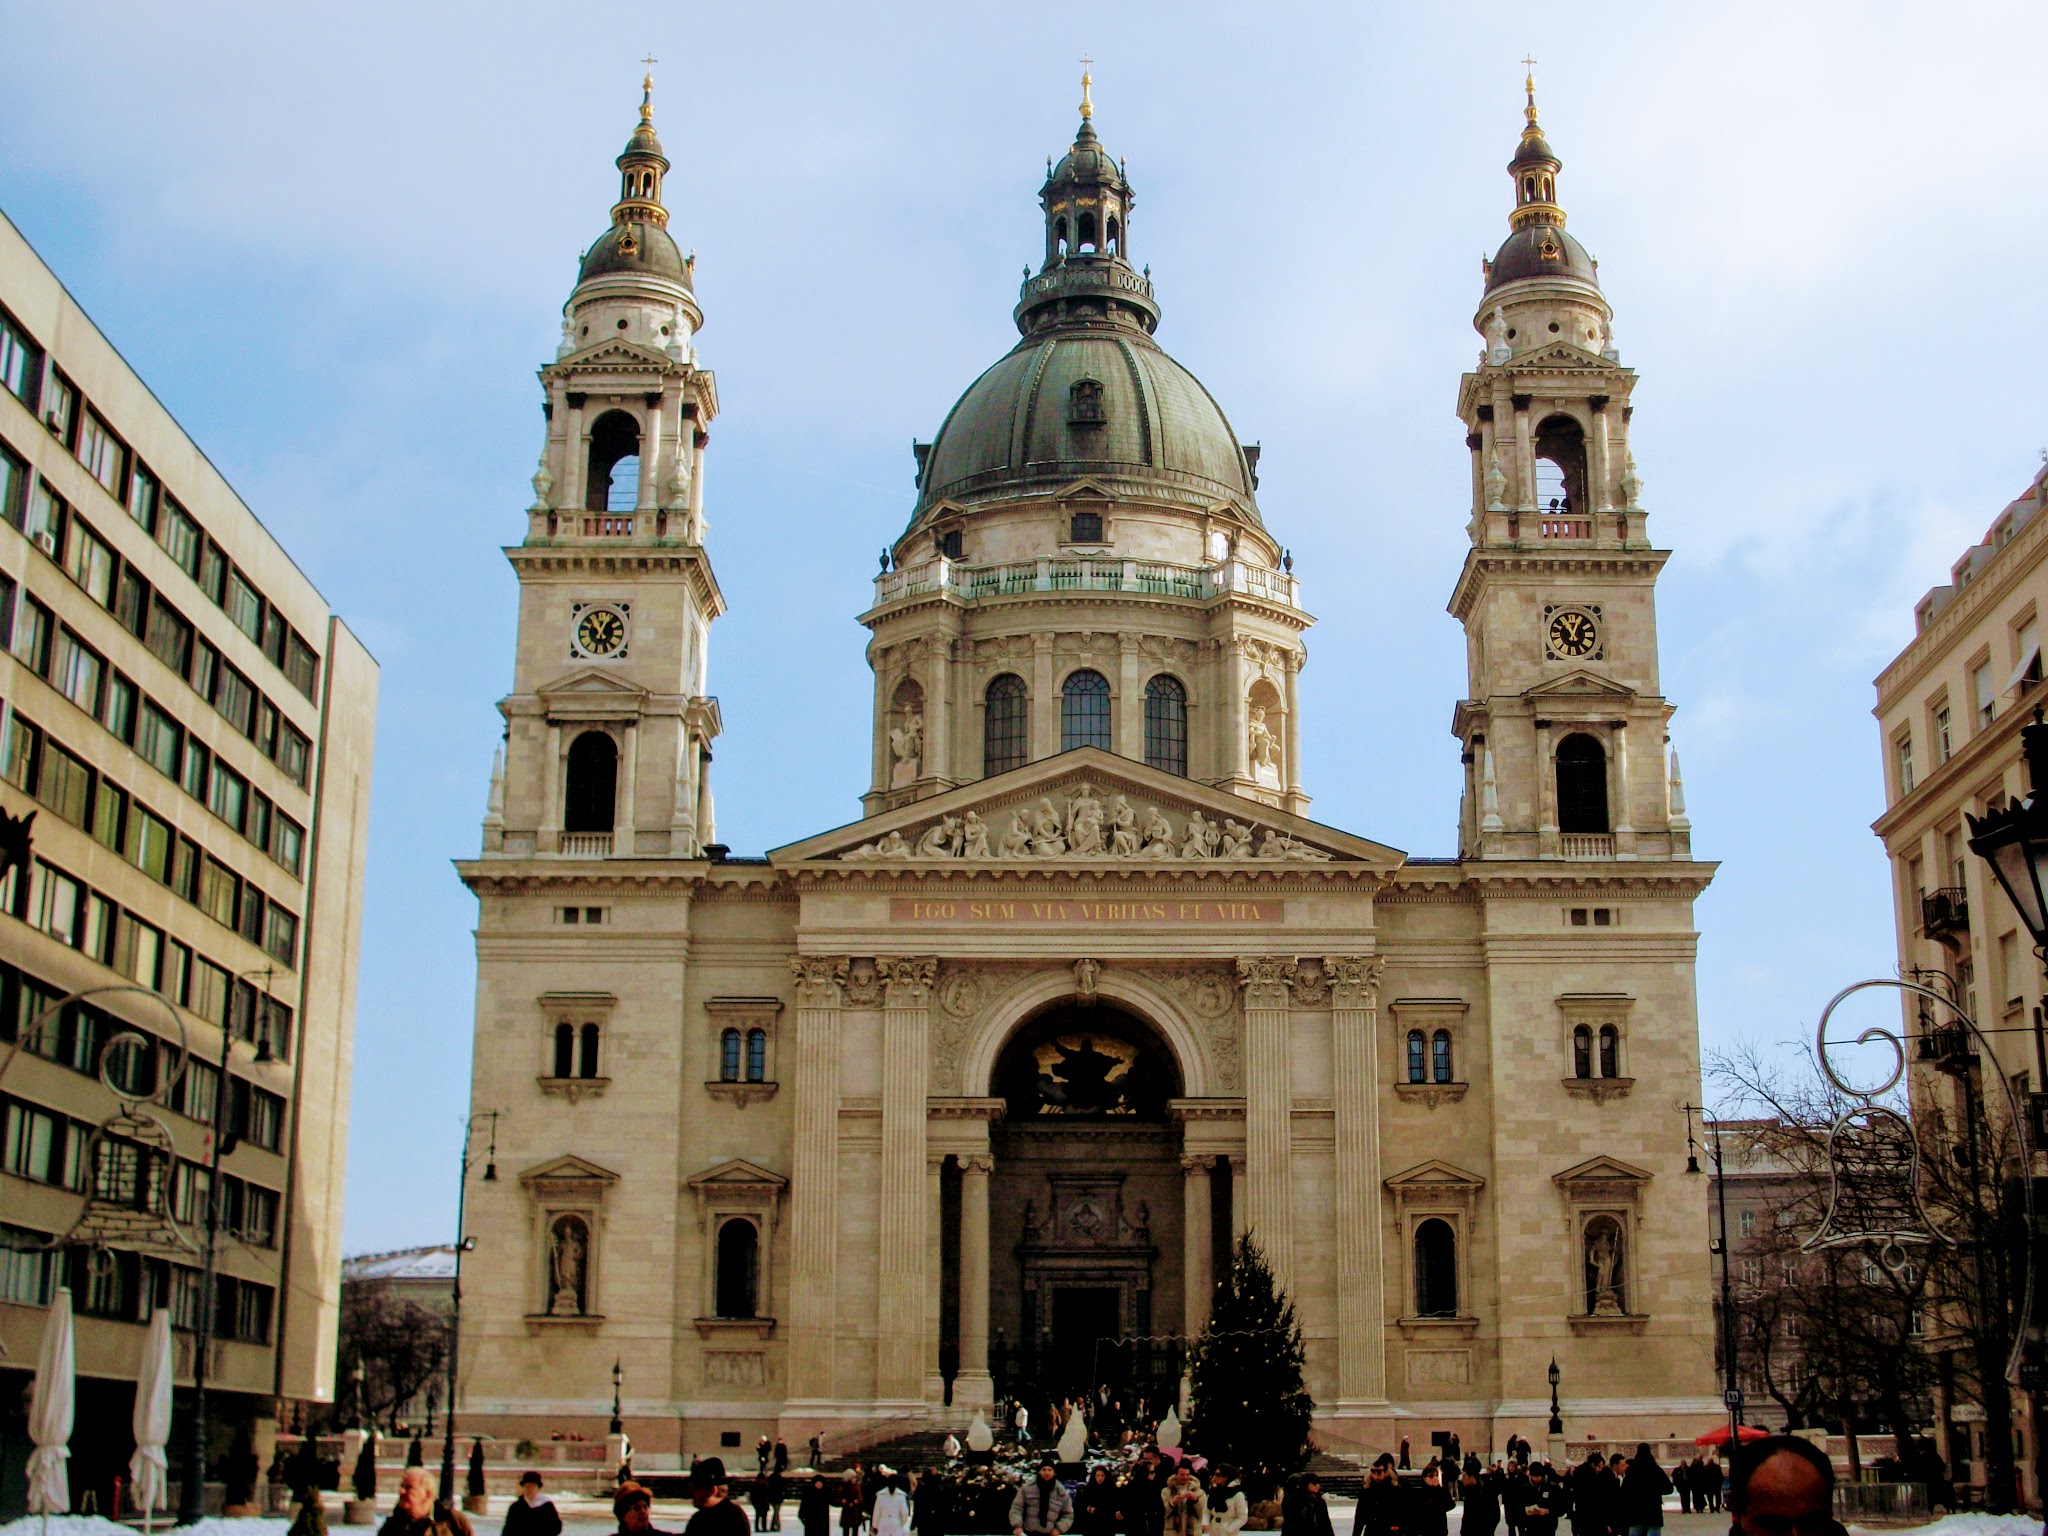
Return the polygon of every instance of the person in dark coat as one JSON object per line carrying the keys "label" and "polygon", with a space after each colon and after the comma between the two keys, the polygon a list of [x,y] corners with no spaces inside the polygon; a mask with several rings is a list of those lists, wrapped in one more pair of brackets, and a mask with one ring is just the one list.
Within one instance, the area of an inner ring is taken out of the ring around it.
{"label": "person in dark coat", "polygon": [[1498,1488],[1482,1469],[1474,1455],[1467,1459],[1459,1480],[1459,1493],[1463,1508],[1461,1523],[1461,1536],[1493,1536],[1498,1526],[1500,1509]]}
{"label": "person in dark coat", "polygon": [[770,1512],[773,1506],[773,1493],[769,1476],[764,1470],[750,1481],[748,1493],[753,1515],[752,1529],[756,1532],[767,1532],[777,1528],[770,1524]]}
{"label": "person in dark coat", "polygon": [[1565,1501],[1561,1486],[1546,1464],[1539,1462],[1529,1468],[1522,1527],[1527,1536],[1555,1536]]}
{"label": "person in dark coat", "polygon": [[1579,1465],[1566,1474],[1569,1497],[1569,1517],[1572,1536],[1606,1536],[1605,1511],[1607,1501],[1603,1484],[1606,1458],[1595,1450]]}
{"label": "person in dark coat", "polygon": [[945,1536],[952,1517],[953,1490],[949,1481],[938,1469],[931,1469],[920,1475],[914,1491],[912,1516],[914,1529],[922,1536]]}
{"label": "person in dark coat", "polygon": [[1075,1514],[1073,1529],[1083,1536],[1116,1536],[1121,1491],[1110,1481],[1107,1466],[1097,1465],[1074,1496]]}
{"label": "person in dark coat", "polygon": [[619,1536],[673,1536],[673,1533],[659,1530],[651,1524],[651,1492],[643,1485],[629,1481],[618,1487],[614,1499],[614,1510]]}
{"label": "person in dark coat", "polygon": [[858,1467],[843,1480],[839,1495],[839,1526],[844,1536],[858,1536],[866,1521],[866,1503]]}
{"label": "person in dark coat", "polygon": [[1323,1497],[1323,1480],[1312,1472],[1304,1472],[1280,1505],[1280,1536],[1338,1536],[1330,1524],[1330,1501]]}
{"label": "person in dark coat", "polygon": [[804,1536],[829,1536],[832,1513],[832,1499],[825,1478],[814,1474],[804,1485],[798,1500],[798,1520]]}
{"label": "person in dark coat", "polygon": [[1425,1470],[1420,1481],[1407,1488],[1399,1523],[1400,1536],[1448,1536],[1447,1515],[1453,1503],[1453,1496],[1446,1485],[1442,1464],[1433,1461]]}
{"label": "person in dark coat", "polygon": [[745,1513],[731,1497],[728,1477],[721,1457],[700,1457],[693,1463],[690,1473],[690,1495],[696,1511],[685,1528],[685,1536],[747,1536],[748,1522]]}
{"label": "person in dark coat", "polygon": [[1131,1536],[1161,1536],[1165,1513],[1163,1495],[1171,1470],[1153,1444],[1144,1447],[1124,1487],[1124,1529]]}
{"label": "person in dark coat", "polygon": [[1356,1506],[1352,1536],[1394,1536],[1399,1529],[1401,1491],[1395,1475],[1391,1456],[1383,1453],[1369,1469]]}
{"label": "person in dark coat", "polygon": [[560,1536],[563,1524],[556,1505],[542,1495],[543,1480],[540,1472],[529,1470],[522,1474],[520,1481],[521,1497],[508,1507],[503,1519],[503,1536]]}
{"label": "person in dark coat", "polygon": [[1661,1531],[1664,1522],[1662,1500],[1672,1489],[1671,1480],[1657,1464],[1647,1442],[1640,1443],[1625,1472],[1621,1486],[1621,1521],[1616,1522],[1617,1529],[1625,1522],[1629,1536],[1648,1536]]}
{"label": "person in dark coat", "polygon": [[1527,1467],[1514,1455],[1515,1439],[1510,1437],[1507,1463],[1496,1468],[1496,1479],[1503,1524],[1509,1536],[1516,1536],[1523,1529],[1531,1490]]}

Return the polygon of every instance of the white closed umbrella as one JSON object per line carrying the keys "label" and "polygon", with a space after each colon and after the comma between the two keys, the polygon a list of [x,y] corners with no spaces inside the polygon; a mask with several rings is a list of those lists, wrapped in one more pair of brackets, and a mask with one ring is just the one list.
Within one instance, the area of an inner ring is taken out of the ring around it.
{"label": "white closed umbrella", "polygon": [[160,1306],[153,1311],[144,1340],[131,1427],[136,1447],[129,1464],[133,1498],[144,1512],[144,1531],[152,1530],[152,1510],[167,1504],[168,1478],[166,1447],[172,1420],[173,1369],[169,1309]]}
{"label": "white closed umbrella", "polygon": [[75,1401],[75,1353],[71,1296],[68,1288],[58,1287],[49,1309],[39,1349],[29,1421],[30,1436],[34,1446],[27,1463],[28,1510],[46,1515],[69,1513],[68,1444],[73,1429]]}

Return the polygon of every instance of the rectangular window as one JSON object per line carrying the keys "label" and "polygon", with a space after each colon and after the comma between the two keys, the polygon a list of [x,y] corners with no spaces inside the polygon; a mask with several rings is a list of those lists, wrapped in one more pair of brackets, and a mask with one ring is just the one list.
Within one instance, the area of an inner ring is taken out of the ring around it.
{"label": "rectangular window", "polygon": [[12,578],[0,572],[0,646],[6,646],[11,648],[17,586]]}
{"label": "rectangular window", "polygon": [[296,783],[304,787],[307,779],[310,741],[288,722],[281,722],[276,760],[280,768]]}
{"label": "rectangular window", "polygon": [[27,537],[47,554],[54,558],[59,548],[67,504],[46,482],[39,479],[28,499],[22,530]]}
{"label": "rectangular window", "polygon": [[193,627],[185,617],[165,601],[160,593],[154,596],[144,640],[149,649],[173,671],[183,678],[188,673],[194,636]]}
{"label": "rectangular window", "polygon": [[68,446],[72,443],[78,415],[80,399],[78,391],[54,366],[48,371],[43,413],[45,423],[57,438]]}
{"label": "rectangular window", "polygon": [[182,1005],[188,997],[193,956],[188,946],[171,939],[166,943],[163,978],[159,988],[166,997]]}
{"label": "rectangular window", "polygon": [[1915,786],[1914,766],[1911,734],[1909,730],[1896,738],[1894,744],[1899,793],[1902,797],[1913,792]]}
{"label": "rectangular window", "polygon": [[125,449],[96,411],[87,408],[83,414],[78,436],[76,455],[87,470],[111,495],[119,498],[122,492]]}
{"label": "rectangular window", "polygon": [[260,643],[263,637],[263,602],[261,596],[243,577],[239,571],[231,570],[228,576],[226,601],[223,605],[230,619],[251,639]]}
{"label": "rectangular window", "polygon": [[93,775],[92,770],[79,758],[53,740],[45,739],[35,797],[57,816],[77,827],[84,828],[89,825]]}
{"label": "rectangular window", "polygon": [[83,890],[75,879],[38,859],[31,878],[28,918],[29,923],[65,945],[75,947],[78,933],[80,898]]}
{"label": "rectangular window", "polygon": [[89,715],[98,719],[105,668],[104,659],[88,646],[67,626],[60,626],[54,644],[50,681],[64,696]]}
{"label": "rectangular window", "polygon": [[315,697],[318,673],[318,657],[311,647],[295,631],[290,634],[284,667],[286,677],[308,700]]}
{"label": "rectangular window", "polygon": [[304,858],[306,843],[306,829],[279,810],[275,830],[271,833],[270,856],[296,875]]}
{"label": "rectangular window", "polygon": [[260,791],[252,790],[249,799],[248,819],[244,829],[244,836],[255,846],[266,851],[270,848],[274,808],[272,802]]}
{"label": "rectangular window", "polygon": [[245,1188],[242,1213],[241,1234],[246,1241],[264,1247],[274,1246],[279,1208],[279,1197],[276,1192],[250,1183]]}
{"label": "rectangular window", "polygon": [[214,698],[217,710],[246,737],[254,734],[256,689],[249,679],[232,666],[225,666],[221,670]]}
{"label": "rectangular window", "polygon": [[2009,930],[1997,938],[1997,956],[2000,986],[2005,1009],[2009,1011],[2020,1008],[2024,1001],[2025,979],[2016,933]]}
{"label": "rectangular window", "polygon": [[[31,1306],[47,1306],[53,1293],[56,1251],[46,1246],[51,1240],[47,1234],[9,1225],[0,1228],[0,1302]],[[0,347],[4,347],[4,317],[0,317]]]}
{"label": "rectangular window", "polygon": [[19,1177],[46,1183],[53,1182],[60,1169],[60,1123],[55,1117],[18,1101],[5,1101],[6,1121],[4,1133],[0,1133],[0,1168]]}
{"label": "rectangular window", "polygon": [[1951,710],[1945,701],[1935,709],[1933,716],[1933,731],[1937,764],[1948,762],[1953,753]]}
{"label": "rectangular window", "polygon": [[275,758],[277,747],[277,730],[280,717],[278,711],[268,698],[259,693],[256,698],[256,714],[253,738],[259,749],[267,756]]}
{"label": "rectangular window", "polygon": [[129,816],[124,853],[129,862],[159,881],[167,881],[175,836],[169,824],[138,803],[133,805]]}
{"label": "rectangular window", "polygon": [[176,778],[182,756],[183,736],[182,727],[151,700],[145,697],[141,702],[135,747],[139,755],[167,777]]}
{"label": "rectangular window", "polygon": [[195,638],[188,682],[201,698],[213,702],[220,668],[219,652],[205,638]]}
{"label": "rectangular window", "polygon": [[211,756],[207,748],[195,738],[187,735],[180,782],[185,791],[195,799],[205,803]]}
{"label": "rectangular window", "polygon": [[138,461],[132,468],[126,499],[126,506],[133,520],[146,531],[155,534],[160,486],[152,473]]}
{"label": "rectangular window", "polygon": [[120,623],[132,634],[141,637],[146,633],[151,594],[150,587],[131,566],[124,565],[118,579],[113,610]]}
{"label": "rectangular window", "polygon": [[0,310],[0,387],[4,387],[32,411],[37,407],[42,367],[42,352],[20,325],[4,312]]}
{"label": "rectangular window", "polygon": [[202,1272],[176,1265],[171,1272],[171,1287],[169,1304],[172,1326],[176,1329],[195,1332],[200,1329],[204,1320],[204,1278]]}
{"label": "rectangular window", "polygon": [[275,1151],[280,1149],[284,1122],[285,1100],[279,1096],[255,1087],[249,1094],[245,1135],[250,1142],[266,1150]]}
{"label": "rectangular window", "polygon": [[116,671],[109,675],[102,707],[102,719],[107,730],[125,743],[133,743],[139,696],[139,691],[132,681]]}
{"label": "rectangular window", "polygon": [[[208,1195],[210,1188],[210,1174],[206,1167],[181,1160],[174,1170],[168,1203],[173,1220],[188,1223],[204,1223],[208,1212]],[[180,1090],[190,1083],[189,1075]]]}
{"label": "rectangular window", "polygon": [[1993,722],[1996,715],[1996,703],[1995,684],[1991,661],[1986,660],[1971,671],[1971,685],[1975,712],[1976,728],[1980,730]]}
{"label": "rectangular window", "polygon": [[115,955],[114,967],[142,985],[153,989],[157,988],[164,949],[164,936],[161,930],[131,914],[124,913]]}
{"label": "rectangular window", "polygon": [[[265,896],[255,885],[244,882],[242,886],[238,915],[237,931],[252,943],[262,943],[264,934],[264,923],[263,916],[267,903]],[[250,1032],[253,1039],[253,1024]]]}
{"label": "rectangular window", "polygon": [[0,516],[17,527],[21,527],[28,493],[29,475],[26,463],[0,444]]}
{"label": "rectangular window", "polygon": [[170,887],[186,900],[197,903],[199,898],[199,884],[203,858],[200,847],[189,838],[180,836],[177,840],[172,862]]}
{"label": "rectangular window", "polygon": [[95,840],[111,850],[118,852],[122,849],[127,796],[125,792],[102,778],[95,798],[92,831]]}
{"label": "rectangular window", "polygon": [[208,802],[213,813],[239,832],[243,830],[248,796],[248,782],[224,764],[215,763]]}
{"label": "rectangular window", "polygon": [[269,903],[263,944],[267,952],[286,967],[296,967],[297,916],[275,903]]}
{"label": "rectangular window", "polygon": [[197,579],[202,590],[218,605],[225,606],[226,580],[229,565],[225,555],[218,545],[207,540],[202,551],[199,572]]}
{"label": "rectangular window", "polygon": [[225,970],[200,956],[193,960],[188,1007],[195,1015],[222,1027],[226,1027],[230,980]]}
{"label": "rectangular window", "polygon": [[270,1287],[247,1281],[235,1281],[233,1285],[233,1318],[230,1336],[246,1343],[267,1344],[270,1338],[273,1293]]}
{"label": "rectangular window", "polygon": [[218,922],[232,929],[236,922],[239,880],[228,867],[209,856],[205,860],[201,876],[199,906]]}
{"label": "rectangular window", "polygon": [[35,770],[41,732],[17,713],[9,717],[4,742],[0,742],[0,777],[26,793],[32,793],[35,781]]}
{"label": "rectangular window", "polygon": [[113,963],[118,922],[119,907],[97,892],[86,891],[80,937],[80,948],[98,963],[109,965]]}
{"label": "rectangular window", "polygon": [[189,1118],[208,1125],[214,1123],[219,1110],[220,1075],[217,1068],[195,1057],[188,1057],[186,1071],[180,1086],[178,1109]]}
{"label": "rectangular window", "polygon": [[261,644],[265,654],[281,671],[286,663],[288,627],[275,609],[266,605],[263,636]]}
{"label": "rectangular window", "polygon": [[31,596],[24,594],[19,602],[12,647],[13,653],[21,663],[39,675],[46,675],[54,623],[51,610]]}
{"label": "rectangular window", "polygon": [[160,544],[176,563],[192,576],[197,577],[204,540],[198,525],[176,502],[167,495],[161,498],[157,537]]}

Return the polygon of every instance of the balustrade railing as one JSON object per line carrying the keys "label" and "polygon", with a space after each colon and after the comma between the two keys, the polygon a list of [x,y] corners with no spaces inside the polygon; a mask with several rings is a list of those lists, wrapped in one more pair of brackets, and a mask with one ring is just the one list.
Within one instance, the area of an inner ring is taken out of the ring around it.
{"label": "balustrade railing", "polygon": [[1540,519],[1541,538],[1550,541],[1591,541],[1595,538],[1593,518],[1587,517],[1562,516],[1545,516]]}
{"label": "balustrade railing", "polygon": [[1228,593],[1250,596],[1292,608],[1299,608],[1299,584],[1292,574],[1232,559],[1213,566],[1191,566],[1164,562],[1081,556],[1047,558],[973,566],[943,557],[875,576],[876,606],[945,592],[964,601],[1037,592],[1090,592],[1123,593],[1203,601]]}
{"label": "balustrade railing", "polygon": [[1614,853],[1614,837],[1610,834],[1561,834],[1561,852],[1566,859],[1611,859]]}
{"label": "balustrade railing", "polygon": [[613,832],[568,832],[561,835],[561,853],[567,857],[610,857],[613,847]]}
{"label": "balustrade railing", "polygon": [[631,537],[635,534],[636,520],[635,515],[611,513],[583,513],[574,515],[579,519],[578,526],[582,535],[586,537]]}

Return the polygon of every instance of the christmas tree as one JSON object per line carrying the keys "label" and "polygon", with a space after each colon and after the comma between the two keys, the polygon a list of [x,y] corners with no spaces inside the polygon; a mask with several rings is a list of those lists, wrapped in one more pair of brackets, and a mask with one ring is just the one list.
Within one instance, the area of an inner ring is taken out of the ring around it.
{"label": "christmas tree", "polygon": [[1251,1236],[1239,1240],[1227,1275],[1216,1286],[1208,1324],[1193,1346],[1190,1371],[1192,1403],[1187,1433],[1190,1448],[1214,1462],[1235,1467],[1251,1499],[1264,1496],[1307,1464],[1313,1404],[1303,1382],[1304,1346],[1292,1303],[1276,1285],[1272,1272]]}

